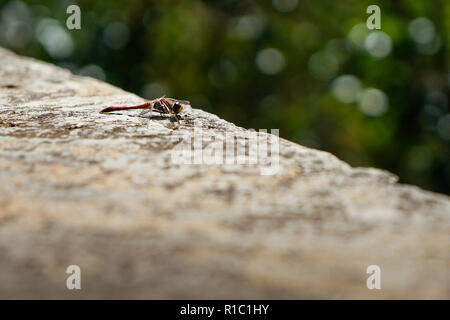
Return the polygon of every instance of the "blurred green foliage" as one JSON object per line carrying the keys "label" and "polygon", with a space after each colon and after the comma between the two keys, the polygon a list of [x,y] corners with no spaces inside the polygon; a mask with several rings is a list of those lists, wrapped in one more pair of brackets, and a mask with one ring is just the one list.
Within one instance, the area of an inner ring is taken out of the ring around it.
{"label": "blurred green foliage", "polygon": [[[449,57],[450,1],[431,0],[338,0],[288,0],[258,1],[236,0],[199,1],[143,0],[115,1],[31,1],[1,1],[0,44],[18,53],[54,63],[70,69],[75,73],[94,76],[147,98],[154,98],[162,95],[191,100],[194,107],[202,108],[246,128],[279,128],[281,136],[299,143],[331,152],[354,166],[372,166],[387,169],[399,175],[402,182],[415,184],[431,190],[449,193],[450,188],[450,117],[448,108],[450,79]],[[381,7],[381,31],[371,31],[366,28],[366,8],[373,3]],[[67,7],[75,3],[81,7],[81,30],[66,29]]]}

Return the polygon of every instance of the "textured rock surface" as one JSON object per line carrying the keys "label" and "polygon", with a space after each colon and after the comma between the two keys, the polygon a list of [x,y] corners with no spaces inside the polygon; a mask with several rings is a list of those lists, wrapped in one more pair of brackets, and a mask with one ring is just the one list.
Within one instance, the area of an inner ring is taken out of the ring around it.
{"label": "textured rock surface", "polygon": [[[309,149],[285,140],[280,141],[280,172],[273,176],[262,176],[257,165],[182,165],[171,163],[171,152],[183,136],[191,135],[194,124],[215,137],[228,130],[244,137],[250,132],[200,110],[186,107],[181,127],[174,131],[169,120],[144,118],[136,112],[108,114],[98,114],[99,109],[107,106],[140,103],[141,98],[96,80],[75,76],[54,66],[18,56],[0,48],[0,298],[439,298],[450,298],[450,202],[448,197],[397,183],[395,175],[376,169],[352,168],[329,153]],[[82,291],[66,290],[66,267],[72,264],[80,265],[82,272]],[[381,266],[382,290],[368,290],[366,268],[373,264]]]}

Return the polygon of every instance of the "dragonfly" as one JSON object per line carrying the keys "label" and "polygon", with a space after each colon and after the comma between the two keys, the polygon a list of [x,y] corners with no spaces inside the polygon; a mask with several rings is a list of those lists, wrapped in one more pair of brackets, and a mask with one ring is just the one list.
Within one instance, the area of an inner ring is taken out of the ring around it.
{"label": "dragonfly", "polygon": [[182,104],[189,105],[190,102],[186,100],[181,100],[170,98],[162,97],[152,100],[148,101],[142,104],[133,106],[113,106],[102,109],[99,113],[107,113],[115,111],[130,110],[141,109],[145,109],[141,115],[155,111],[161,114],[166,114],[173,115],[179,124],[181,118],[179,114],[183,108]]}

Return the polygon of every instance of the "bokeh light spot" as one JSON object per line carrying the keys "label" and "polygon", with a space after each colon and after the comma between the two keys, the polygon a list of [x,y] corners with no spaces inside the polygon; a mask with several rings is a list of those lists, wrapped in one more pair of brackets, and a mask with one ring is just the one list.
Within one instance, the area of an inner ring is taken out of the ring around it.
{"label": "bokeh light spot", "polygon": [[432,105],[436,106],[442,113],[446,113],[448,109],[448,103],[447,96],[441,91],[437,90],[433,90],[433,91],[428,92],[425,99],[426,103]]}
{"label": "bokeh light spot", "polygon": [[352,103],[356,100],[361,89],[361,83],[359,79],[354,76],[350,75],[344,75],[336,78],[333,82],[331,86],[331,91],[334,97],[339,101],[345,103]]}
{"label": "bokeh light spot", "polygon": [[0,26],[2,42],[3,42],[10,47],[20,49],[27,47],[30,43],[32,38],[32,14],[28,7],[25,3],[18,1],[10,1],[5,5],[1,11],[1,24]]}
{"label": "bokeh light spot", "polygon": [[334,77],[339,69],[339,65],[338,61],[334,55],[323,52],[319,52],[314,54],[309,58],[308,65],[308,69],[310,74],[315,78],[321,80],[328,80]]}
{"label": "bokeh light spot", "polygon": [[332,55],[337,59],[339,63],[342,63],[346,61],[349,57],[349,43],[344,39],[331,39],[327,44],[324,51],[328,54]]}
{"label": "bokeh light spot", "polygon": [[366,24],[358,24],[352,27],[352,28],[347,35],[347,39],[355,48],[360,49],[364,48],[365,39],[369,33],[369,29],[368,31]]}
{"label": "bokeh light spot", "polygon": [[374,116],[372,117],[380,116],[385,113],[388,107],[388,99],[384,92],[378,89],[374,88],[367,88],[361,92],[358,98],[358,103],[360,111],[369,116]]}
{"label": "bokeh light spot", "polygon": [[20,21],[15,22],[10,24],[6,26],[5,35],[7,43],[10,47],[17,48],[21,49],[26,47],[31,41],[32,37],[32,31],[29,25],[25,23]]}
{"label": "bokeh light spot", "polygon": [[228,25],[228,31],[234,36],[240,39],[246,40],[250,40],[256,38],[261,34],[264,29],[265,21],[264,17],[256,15],[247,15],[249,16],[244,16],[236,18],[231,19]]}
{"label": "bokeh light spot", "polygon": [[434,105],[430,104],[426,104],[423,108],[423,109],[426,113],[427,114],[433,117],[438,117],[442,115],[442,111],[437,107]]}
{"label": "bokeh light spot", "polygon": [[285,13],[290,12],[296,9],[298,5],[298,0],[273,0],[272,3],[275,9],[279,11],[280,12]]}
{"label": "bokeh light spot", "polygon": [[428,43],[432,41],[435,35],[435,29],[434,25],[432,21],[423,17],[415,19],[409,23],[408,29],[410,37],[418,44],[424,44]]}
{"label": "bokeh light spot", "polygon": [[28,7],[24,2],[18,1],[9,1],[3,8],[1,12],[1,16],[2,20],[6,25],[19,21],[26,23],[31,23],[32,17],[31,12]]}
{"label": "bokeh light spot", "polygon": [[366,38],[364,42],[364,46],[367,52],[374,57],[379,58],[383,58],[389,55],[391,51],[392,47],[392,42],[390,37],[385,33],[381,31],[376,31],[370,33]]}
{"label": "bokeh light spot", "polygon": [[419,52],[420,53],[426,55],[432,55],[438,52],[441,47],[441,41],[439,36],[435,36],[432,41],[425,44],[418,44],[417,48]]}
{"label": "bokeh light spot", "polygon": [[38,40],[43,46],[50,56],[56,59],[61,59],[69,57],[73,53],[74,47],[74,43],[71,36],[61,25],[57,20],[46,18],[39,20],[36,29],[36,36]]}
{"label": "bokeh light spot", "polygon": [[270,75],[275,75],[282,71],[285,65],[285,59],[282,53],[278,49],[272,48],[268,48],[258,52],[256,59],[257,66],[262,73]]}

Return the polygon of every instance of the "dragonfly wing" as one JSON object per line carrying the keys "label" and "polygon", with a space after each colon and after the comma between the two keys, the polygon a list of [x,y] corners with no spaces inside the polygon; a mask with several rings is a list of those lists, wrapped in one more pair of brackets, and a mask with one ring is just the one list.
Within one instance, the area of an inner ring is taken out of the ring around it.
{"label": "dragonfly wing", "polygon": [[172,102],[179,102],[181,104],[190,105],[190,101],[185,100],[181,100],[172,98],[165,98],[171,101]]}

